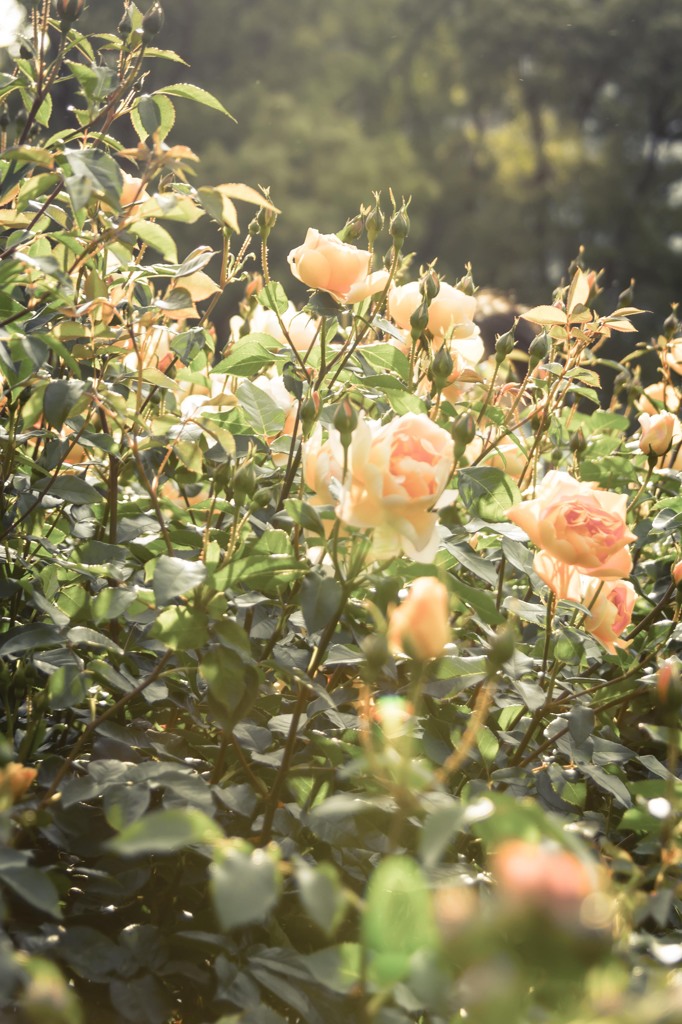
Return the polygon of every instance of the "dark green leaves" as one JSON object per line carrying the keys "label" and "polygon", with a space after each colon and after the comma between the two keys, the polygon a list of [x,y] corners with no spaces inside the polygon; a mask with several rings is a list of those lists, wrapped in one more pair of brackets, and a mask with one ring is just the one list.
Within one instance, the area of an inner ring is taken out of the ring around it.
{"label": "dark green leaves", "polygon": [[506,522],[506,512],[521,501],[521,495],[516,483],[501,470],[493,467],[478,466],[459,470],[456,477],[460,497],[467,511],[473,516],[488,522]]}
{"label": "dark green leaves", "polygon": [[217,856],[210,869],[210,890],[213,907],[221,928],[225,931],[264,921],[279,899],[281,888],[281,878],[276,859],[268,850],[252,850],[245,844]]}

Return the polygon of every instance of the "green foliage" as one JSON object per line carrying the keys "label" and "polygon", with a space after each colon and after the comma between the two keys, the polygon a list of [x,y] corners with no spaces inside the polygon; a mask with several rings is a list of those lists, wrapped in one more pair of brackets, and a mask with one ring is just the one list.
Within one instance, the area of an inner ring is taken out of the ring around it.
{"label": "green foliage", "polygon": [[[381,19],[371,5],[315,6],[287,38],[298,67],[313,59],[317,75],[299,86],[319,100],[340,69],[361,75],[368,117],[308,118],[288,87],[259,103],[255,77],[227,63],[224,98],[191,84],[158,84],[146,61],[177,69],[178,55],[144,44],[143,11],[131,4],[119,34],[87,36],[35,4],[32,16],[51,41],[0,78],[10,120],[0,140],[0,466],[0,690],[0,1013],[59,1024],[111,1018],[135,1024],[425,1022],[531,1020],[576,1024],[598,1019],[656,1024],[679,1017],[681,784],[678,779],[681,519],[678,401],[682,360],[679,322],[614,365],[600,353],[612,336],[633,333],[636,306],[603,313],[598,279],[580,259],[525,320],[546,332],[532,351],[487,358],[471,318],[478,300],[458,291],[456,315],[438,329],[434,269],[402,293],[395,286],[412,274],[388,225],[399,206],[395,194],[368,226],[366,206],[341,229],[358,247],[313,233],[295,267],[299,282],[324,283],[302,312],[291,306],[285,265],[277,263],[279,212],[266,193],[239,182],[195,186],[193,152],[175,141],[185,101],[216,116],[247,103],[273,175],[291,175],[291,138],[314,139],[318,197],[341,204],[389,163],[422,189],[431,240],[444,232],[442,168],[452,169],[447,201],[479,223],[468,176],[489,166],[506,186],[496,228],[523,232],[528,263],[563,250],[564,231],[550,219],[528,232],[529,184],[574,203],[571,174],[583,167],[573,107],[608,104],[610,42],[601,19],[628,5],[614,0],[589,14],[576,3],[576,90],[562,124],[554,36],[556,5],[459,5],[425,29],[411,8],[386,0]],[[385,47],[401,75],[325,44],[350,14],[365,46]],[[262,65],[292,17],[280,4],[264,20],[256,4],[244,12],[243,41],[260,32]],[[302,172],[293,191],[292,220],[301,243],[317,198]],[[492,73],[499,42],[522,31],[533,16],[523,81],[512,45]],[[594,407],[605,366],[622,374],[608,411]],[[657,360],[665,389],[642,395],[638,366]],[[240,311],[223,346],[216,303],[225,294]],[[398,5],[415,38],[386,37],[386,19]],[[482,224],[476,239],[501,266],[507,251]],[[393,128],[369,144],[366,125],[383,109]],[[674,410],[652,424],[635,416],[648,401]],[[212,5],[183,5],[182,17],[206,25]],[[229,164],[231,180],[248,161],[245,143]],[[631,73],[643,91],[646,60],[638,54]],[[207,70],[219,55],[215,31],[205,52]],[[202,239],[191,248],[184,231],[195,223]],[[444,89],[446,65],[462,79]]]}

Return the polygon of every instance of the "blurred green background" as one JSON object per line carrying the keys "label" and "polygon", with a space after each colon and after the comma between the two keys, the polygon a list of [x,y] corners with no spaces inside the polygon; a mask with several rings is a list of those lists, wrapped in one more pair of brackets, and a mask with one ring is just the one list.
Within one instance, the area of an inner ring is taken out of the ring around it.
{"label": "blurred green background", "polygon": [[[271,186],[273,199],[284,212],[272,237],[272,264],[277,268],[310,226],[333,233],[378,189],[402,195],[413,195],[409,246],[423,263],[435,257],[452,282],[471,259],[477,284],[513,292],[524,303],[546,301],[582,243],[589,266],[604,267],[609,302],[635,277],[637,304],[656,311],[658,325],[682,292],[682,2],[676,0],[381,0],[162,0],[166,21],[157,45],[178,51],[192,66],[158,64],[147,83],[149,90],[174,76],[203,86],[219,97],[238,120],[238,125],[203,107],[178,101],[178,119],[169,141],[190,145],[203,159],[198,183],[237,181]],[[87,30],[113,30],[124,8],[112,0],[92,0],[80,24]],[[152,0],[138,0],[143,11]]]}

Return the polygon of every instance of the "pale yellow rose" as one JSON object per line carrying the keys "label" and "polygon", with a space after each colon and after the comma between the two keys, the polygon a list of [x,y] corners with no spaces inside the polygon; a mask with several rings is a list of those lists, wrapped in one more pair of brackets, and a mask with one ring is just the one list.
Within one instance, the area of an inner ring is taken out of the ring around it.
{"label": "pale yellow rose", "polygon": [[314,494],[311,504],[335,505],[340,497],[343,478],[344,456],[339,434],[333,429],[326,441],[322,441],[322,425],[318,422],[308,440],[303,443],[302,456],[303,476],[306,484]]}
{"label": "pale yellow rose", "polygon": [[616,648],[627,648],[628,642],[622,639],[622,634],[630,624],[636,597],[635,589],[630,582],[623,580],[609,581],[592,579],[585,589],[581,603],[590,610],[583,623],[583,628],[590,633],[604,645],[610,654],[615,654]]}
{"label": "pale yellow rose", "polygon": [[408,413],[383,426],[360,419],[353,434],[348,456],[348,469],[337,511],[339,518],[349,526],[373,530],[373,553],[375,558],[390,558],[402,553],[416,560],[431,561],[437,552],[439,543],[437,528],[438,517],[433,508],[445,489],[454,465],[454,442],[448,433],[423,414]]}
{"label": "pale yellow rose", "polygon": [[[300,354],[308,351],[319,335],[320,321],[304,312],[299,312],[291,301],[279,319],[276,313],[258,305],[249,318],[249,333],[265,333],[278,341],[285,348],[291,344]],[[234,317],[236,327],[238,322],[239,332],[234,340],[238,341],[244,320]]]}
{"label": "pale yellow rose", "polygon": [[289,252],[288,261],[293,275],[308,287],[325,291],[341,303],[354,304],[384,289],[389,279],[388,271],[369,272],[371,254],[352,245],[342,242],[334,235],[325,235],[310,227],[303,244]]}
{"label": "pale yellow rose", "polygon": [[575,566],[579,572],[604,579],[628,576],[632,569],[632,558],[626,545],[637,538],[628,528],[625,519],[627,503],[626,496],[598,489],[596,484],[578,481],[563,471],[549,471],[538,488],[535,499],[523,502],[508,511],[507,517],[526,532],[534,544],[559,560]]}
{"label": "pale yellow rose", "polygon": [[640,450],[647,455],[653,454],[659,456],[664,455],[671,446],[677,419],[671,412],[663,412],[651,415],[647,413],[642,413],[639,418],[641,433],[639,444]]}
{"label": "pale yellow rose", "polygon": [[[469,325],[473,319],[476,309],[476,299],[455,288],[445,282],[441,282],[439,292],[430,304],[428,312],[428,329],[434,336],[445,337],[455,328],[462,325]],[[410,330],[410,318],[422,301],[418,282],[411,282],[405,285],[395,287],[389,292],[388,309],[390,315],[400,329]]]}
{"label": "pale yellow rose", "polygon": [[440,656],[451,637],[449,621],[448,593],[446,588],[436,577],[420,577],[410,586],[408,595],[400,605],[392,609],[389,614],[387,638],[389,649],[394,653],[402,652],[422,660],[428,660]]}
{"label": "pale yellow rose", "polygon": [[635,403],[638,411],[656,415],[661,409],[676,413],[680,406],[680,399],[673,385],[665,385],[663,381],[659,381],[645,388]]}
{"label": "pale yellow rose", "polygon": [[610,654],[614,654],[617,648],[624,648],[629,645],[622,638],[622,633],[630,624],[636,597],[634,587],[628,581],[595,579],[580,572],[574,567],[542,551],[534,557],[533,568],[559,599],[574,601],[589,610],[582,627],[601,642]]}

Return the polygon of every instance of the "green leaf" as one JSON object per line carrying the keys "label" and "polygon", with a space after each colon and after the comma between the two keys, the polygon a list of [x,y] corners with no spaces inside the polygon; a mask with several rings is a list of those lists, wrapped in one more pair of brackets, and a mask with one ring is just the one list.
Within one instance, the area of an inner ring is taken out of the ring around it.
{"label": "green leaf", "polygon": [[164,297],[156,300],[154,305],[163,310],[174,311],[192,307],[193,303],[192,297],[187,289],[180,287],[169,289]]}
{"label": "green leaf", "polygon": [[210,867],[210,891],[214,910],[223,932],[246,925],[264,921],[277,902],[281,891],[281,877],[277,865],[269,851],[259,849],[251,851],[233,849],[222,855]]}
{"label": "green leaf", "polygon": [[170,132],[175,122],[175,109],[173,103],[166,96],[145,94],[141,96],[131,111],[131,120],[133,127],[141,142],[145,141],[156,133],[159,139],[163,141]]}
{"label": "green leaf", "polygon": [[171,342],[170,348],[187,367],[201,351],[212,352],[212,340],[208,331],[204,328],[193,327],[175,336]]}
{"label": "green leaf", "polygon": [[288,308],[288,299],[282,285],[275,281],[271,281],[264,286],[258,294],[258,303],[265,308],[283,314]]}
{"label": "green leaf", "polygon": [[82,382],[74,380],[57,380],[49,383],[45,389],[43,400],[43,410],[48,423],[56,429],[60,430],[85,390],[86,385]]}
{"label": "green leaf", "polygon": [[173,1009],[169,995],[157,979],[148,973],[140,977],[111,981],[109,988],[112,1003],[117,1012],[130,1024],[166,1024]]}
{"label": "green leaf", "polygon": [[244,381],[237,390],[236,395],[252,427],[260,437],[266,438],[280,432],[284,426],[285,414],[268,394],[250,381]]}
{"label": "green leaf", "polygon": [[370,977],[381,987],[393,985],[409,974],[411,956],[418,951],[435,950],[439,949],[439,938],[427,879],[416,862],[406,856],[391,856],[381,861],[371,876],[367,892],[366,907],[362,923],[362,939],[369,956]]}
{"label": "green leaf", "polygon": [[334,578],[321,576],[314,572],[308,575],[302,583],[300,595],[300,604],[305,624],[309,633],[315,633],[324,628],[339,612],[343,598],[343,588]]}
{"label": "green leaf", "polygon": [[285,500],[284,505],[287,514],[291,516],[292,520],[304,529],[323,537],[325,535],[324,524],[315,507],[299,499],[290,498]]}
{"label": "green leaf", "polygon": [[65,157],[74,177],[87,180],[93,192],[118,202],[123,185],[123,179],[121,171],[114,159],[107,154],[95,149],[84,149],[73,151],[65,151]]}
{"label": "green leaf", "polygon": [[74,505],[91,505],[100,503],[104,500],[100,492],[80,477],[65,474],[50,483],[46,488],[51,495],[62,499]]}
{"label": "green leaf", "polygon": [[206,614],[202,611],[180,606],[170,606],[160,613],[152,629],[152,635],[161,641],[172,650],[180,651],[198,648],[208,640],[208,630]]}
{"label": "green leaf", "polygon": [[227,111],[220,101],[207,91],[195,85],[188,83],[178,83],[172,85],[166,86],[157,91],[157,95],[168,95],[191,100],[218,111],[229,117],[236,123],[236,119]]}
{"label": "green leaf", "polygon": [[194,808],[174,808],[174,809],[155,811],[128,826],[115,838],[107,842],[106,846],[113,853],[122,857],[136,857],[154,854],[168,854],[192,845],[213,843],[223,838],[223,834],[215,822],[204,813]]}
{"label": "green leaf", "polygon": [[300,859],[295,866],[295,875],[299,890],[300,900],[308,916],[328,938],[332,936],[341,924],[346,911],[346,899],[337,870],[332,863],[324,863],[315,867]]}
{"label": "green leaf", "polygon": [[426,870],[430,871],[436,868],[454,837],[461,831],[464,820],[464,812],[462,806],[453,802],[451,805],[438,808],[427,817],[419,836],[419,856]]}
{"label": "green leaf", "polygon": [[497,610],[494,598],[488,593],[476,587],[469,586],[450,574],[448,581],[448,586],[464,603],[470,609],[476,612],[483,621],[490,625],[497,625],[505,622],[505,617]]}
{"label": "green leaf", "polygon": [[175,598],[191,591],[206,579],[206,568],[203,563],[170,556],[162,555],[157,560],[153,576],[153,590],[157,606],[166,605]]}
{"label": "green leaf", "polygon": [[391,369],[395,372],[406,382],[409,378],[409,360],[396,346],[386,343],[381,343],[362,346],[360,352],[370,365],[375,370]]}
{"label": "green leaf", "polygon": [[58,891],[49,876],[36,868],[27,867],[8,867],[0,870],[0,880],[26,903],[40,911],[58,919],[63,916],[60,908]]}
{"label": "green leaf", "polygon": [[281,348],[281,344],[267,334],[257,333],[240,338],[234,345],[228,356],[214,367],[214,372],[225,373],[240,376],[249,377],[262,371],[265,367],[273,362],[273,352]]}
{"label": "green leaf", "polygon": [[176,244],[170,233],[159,224],[149,221],[140,220],[132,223],[128,226],[127,230],[160,253],[165,260],[175,263],[178,258]]}
{"label": "green leaf", "polygon": [[521,495],[516,483],[499,468],[478,466],[459,470],[457,480],[460,498],[471,515],[487,522],[507,522],[506,512],[521,501]]}
{"label": "green leaf", "polygon": [[113,786],[106,791],[103,798],[103,807],[106,820],[111,828],[119,832],[140,819],[148,809],[152,791],[146,782],[135,785],[126,784]]}

